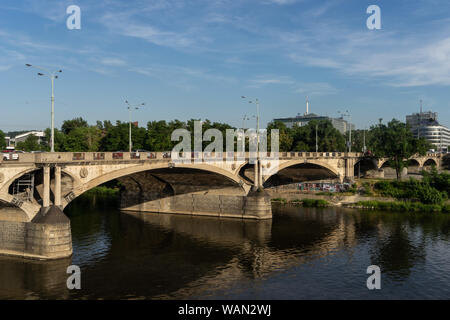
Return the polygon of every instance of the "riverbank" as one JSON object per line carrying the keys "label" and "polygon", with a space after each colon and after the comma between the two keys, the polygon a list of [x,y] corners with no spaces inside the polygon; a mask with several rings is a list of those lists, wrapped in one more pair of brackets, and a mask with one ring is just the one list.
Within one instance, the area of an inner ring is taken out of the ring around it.
{"label": "riverbank", "polygon": [[286,193],[274,192],[268,192],[271,196],[272,203],[278,203],[284,205],[300,205],[306,207],[342,207],[360,209],[381,210],[392,211],[437,212],[450,213],[450,202],[448,201],[442,205],[436,204],[424,204],[420,202],[406,201],[399,201],[395,198],[381,197],[371,197],[356,195],[320,195],[308,193],[290,192]]}

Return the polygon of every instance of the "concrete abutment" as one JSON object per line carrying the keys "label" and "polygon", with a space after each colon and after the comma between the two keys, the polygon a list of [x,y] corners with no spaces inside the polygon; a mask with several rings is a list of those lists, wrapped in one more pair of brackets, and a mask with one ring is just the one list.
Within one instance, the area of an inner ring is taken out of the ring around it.
{"label": "concrete abutment", "polygon": [[72,256],[72,242],[70,222],[59,207],[53,206],[46,208],[42,208],[41,210],[31,222],[0,221],[0,254],[38,260],[46,260],[66,258]]}

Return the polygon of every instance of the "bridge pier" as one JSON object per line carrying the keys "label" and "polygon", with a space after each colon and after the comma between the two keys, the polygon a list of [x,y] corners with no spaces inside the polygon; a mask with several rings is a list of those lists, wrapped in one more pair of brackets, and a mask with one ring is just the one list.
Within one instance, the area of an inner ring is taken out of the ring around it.
{"label": "bridge pier", "polygon": [[43,200],[42,207],[44,208],[48,208],[50,205],[50,167],[49,165],[45,165],[43,168]]}
{"label": "bridge pier", "polygon": [[52,205],[50,196],[51,186],[51,165],[46,165],[42,168],[43,172],[43,182],[42,207],[32,220],[27,222],[11,221],[0,221],[0,254],[40,260],[44,260],[66,258],[72,256],[72,245],[70,221],[65,215],[62,210],[61,201],[61,166],[55,166],[54,177],[54,200]]}
{"label": "bridge pier", "polygon": [[0,221],[0,255],[15,256],[29,259],[42,260],[58,259],[70,257],[73,251],[72,244],[70,221],[64,214],[60,208],[55,206],[46,208],[42,208],[31,222]]}
{"label": "bridge pier", "polygon": [[54,205],[58,207],[61,207],[62,203],[61,202],[61,171],[62,171],[60,166],[56,166],[55,169],[55,178],[54,197]]}
{"label": "bridge pier", "polygon": [[345,175],[344,180],[351,181],[355,180],[354,179],[354,171],[355,159],[351,158],[346,158],[345,161]]}

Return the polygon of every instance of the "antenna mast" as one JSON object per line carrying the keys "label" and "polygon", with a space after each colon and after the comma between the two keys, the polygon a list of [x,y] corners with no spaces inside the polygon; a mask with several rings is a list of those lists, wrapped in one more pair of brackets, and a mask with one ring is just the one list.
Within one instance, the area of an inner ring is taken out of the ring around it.
{"label": "antenna mast", "polygon": [[306,98],[306,111],[305,115],[308,115],[309,113],[309,104],[308,95]]}

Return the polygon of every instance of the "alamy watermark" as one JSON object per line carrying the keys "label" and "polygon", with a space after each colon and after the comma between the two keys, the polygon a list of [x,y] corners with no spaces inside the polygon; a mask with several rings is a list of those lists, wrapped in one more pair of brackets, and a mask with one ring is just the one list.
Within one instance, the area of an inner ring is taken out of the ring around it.
{"label": "alamy watermark", "polygon": [[370,290],[378,289],[377,290],[381,289],[381,271],[379,266],[375,265],[372,265],[367,268],[366,273],[372,275],[368,277],[368,278],[366,282],[367,288]]}
{"label": "alamy watermark", "polygon": [[81,10],[79,6],[75,5],[70,5],[66,10],[66,14],[67,14],[71,15],[67,18],[66,23],[66,25],[69,30],[72,30],[77,29],[77,30],[81,29]]}
{"label": "alamy watermark", "polygon": [[67,288],[70,290],[77,289],[81,289],[81,270],[79,266],[73,265],[67,267],[67,269],[66,273],[70,274],[66,282]]}
{"label": "alamy watermark", "polygon": [[375,5],[371,5],[367,8],[366,12],[367,14],[371,14],[367,19],[366,24],[368,29],[371,30],[380,30],[381,28],[381,10],[379,6]]}
{"label": "alamy watermark", "polygon": [[[203,134],[202,121],[194,121],[194,128],[193,137],[191,132],[184,128],[174,130],[171,135],[171,140],[179,142],[172,150],[171,154],[171,158],[174,163],[188,163],[219,162],[224,161],[228,163],[232,163],[236,161],[244,161],[248,159],[250,164],[255,164],[258,160],[263,164],[270,161],[270,166],[262,165],[263,174],[276,169],[278,165],[279,155],[279,129],[274,129],[270,130],[270,140],[266,128],[258,131],[254,129],[226,129],[225,138],[225,144],[223,133],[219,130],[214,128],[206,130]],[[203,142],[211,142],[206,146],[203,150]],[[270,152],[268,152],[268,139],[270,142]],[[248,154],[246,149],[248,144]]]}

